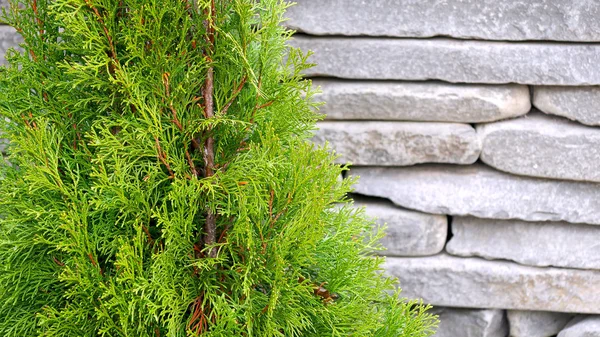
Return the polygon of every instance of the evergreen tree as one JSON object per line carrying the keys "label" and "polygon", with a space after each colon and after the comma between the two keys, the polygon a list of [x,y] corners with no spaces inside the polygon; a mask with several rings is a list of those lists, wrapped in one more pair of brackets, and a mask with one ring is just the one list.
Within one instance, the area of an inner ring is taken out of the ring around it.
{"label": "evergreen tree", "polygon": [[13,0],[5,18],[24,38],[23,51],[10,50],[0,76],[0,107],[5,135],[10,141],[0,177],[0,337],[52,336],[61,337],[98,336],[318,336],[428,336],[435,321],[422,303],[399,301],[393,280],[380,275],[382,258],[372,256],[382,232],[374,233],[362,210],[353,210],[346,197],[353,181],[338,179],[346,168],[334,165],[327,149],[313,147],[308,141],[317,119],[311,82],[302,78],[301,72],[309,66],[306,55],[286,45],[291,33],[280,26],[287,3],[279,0]]}

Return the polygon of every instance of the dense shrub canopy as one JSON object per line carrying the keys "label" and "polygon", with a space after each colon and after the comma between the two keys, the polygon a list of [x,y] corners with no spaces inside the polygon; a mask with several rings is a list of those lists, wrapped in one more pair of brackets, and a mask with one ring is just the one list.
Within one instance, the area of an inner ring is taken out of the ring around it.
{"label": "dense shrub canopy", "polygon": [[351,182],[338,179],[345,168],[332,164],[332,155],[325,149],[314,148],[307,140],[317,120],[310,81],[302,79],[300,72],[307,67],[306,55],[285,45],[291,34],[280,26],[287,3],[277,0],[109,0],[20,0],[12,2],[6,18],[24,37],[23,51],[9,51],[8,64],[0,74],[0,107],[6,137],[10,140],[0,182],[0,335],[7,337],[46,336],[317,336],[426,336],[434,320],[420,304],[402,302],[392,290],[394,281],[379,275],[382,259],[371,255],[378,238],[362,213],[349,207],[346,198]]}

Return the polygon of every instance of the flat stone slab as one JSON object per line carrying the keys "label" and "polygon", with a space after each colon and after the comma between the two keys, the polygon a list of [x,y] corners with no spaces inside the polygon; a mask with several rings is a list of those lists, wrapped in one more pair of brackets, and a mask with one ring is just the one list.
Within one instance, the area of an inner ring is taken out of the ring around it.
{"label": "flat stone slab", "polygon": [[[5,58],[6,51],[10,48],[17,48],[19,43],[22,43],[23,41],[22,37],[17,33],[15,29],[9,26],[4,25],[0,25],[0,65],[6,63]],[[4,3],[0,1],[0,7],[4,5]]]}
{"label": "flat stone slab", "polygon": [[491,308],[504,309],[582,313],[600,313],[600,293],[597,288],[600,283],[600,271],[576,270],[560,268],[543,268],[526,266],[504,261],[489,261],[478,258],[461,258],[441,254],[429,257],[388,257],[384,265],[388,274],[399,279],[403,297],[410,299],[421,299],[433,305],[472,308]]}
{"label": "flat stone slab", "polygon": [[446,242],[448,227],[447,216],[429,214],[403,209],[396,206],[385,200],[362,198],[358,198],[354,200],[354,204],[359,207],[365,207],[365,211],[368,216],[377,218],[376,223],[380,225],[387,225],[386,235],[380,242],[387,249],[381,252],[382,255],[391,256],[424,256],[437,254],[443,250]]}
{"label": "flat stone slab", "polygon": [[571,87],[536,86],[533,90],[533,104],[540,110],[546,113],[565,117],[584,124],[596,126],[600,125],[600,87],[595,86]]}
{"label": "flat stone slab", "polygon": [[432,314],[438,315],[439,319],[439,324],[436,333],[431,337],[455,337],[459,336],[470,337],[506,337],[508,332],[508,327],[504,312],[503,310],[477,309],[438,308],[431,309]]}
{"label": "flat stone slab", "polygon": [[600,337],[600,317],[596,316],[586,316],[578,317],[574,319],[559,333],[557,337]]}
{"label": "flat stone slab", "polygon": [[413,1],[379,0],[375,2],[360,0],[296,0],[297,5],[290,8],[286,14],[290,19],[286,24],[292,28],[312,34],[323,35],[357,35],[415,37],[450,36],[460,38],[494,40],[551,40],[574,41],[600,41],[600,24],[597,19],[600,15],[600,3],[594,1],[560,0],[505,1],[483,0],[449,1],[445,0],[425,0]]}
{"label": "flat stone slab", "polygon": [[489,259],[502,259],[511,260],[522,264],[536,266],[553,266],[569,268],[592,269],[600,269],[600,226],[577,224],[571,224],[564,222],[528,222],[517,220],[505,220],[483,219],[471,217],[454,217],[452,223],[452,230],[453,236],[446,247],[447,252],[453,255],[464,256],[477,256]]}
{"label": "flat stone slab", "polygon": [[325,121],[318,123],[318,129],[311,141],[322,146],[327,141],[340,157],[336,162],[360,165],[403,166],[421,163],[440,163],[471,164],[477,160],[481,151],[481,142],[474,128],[466,124],[443,123],[395,122],[372,122]]}
{"label": "flat stone slab", "polygon": [[504,219],[520,219],[528,221],[565,221],[575,223],[600,224],[600,185],[596,183],[550,180],[517,176],[504,173],[479,164],[467,166],[435,165],[423,165],[414,167],[380,168],[352,168],[349,174],[362,177],[354,187],[357,194],[387,198],[399,206],[428,213],[461,216],[469,215],[481,218]]}
{"label": "flat stone slab", "polygon": [[600,182],[600,128],[596,128],[539,113],[531,113],[523,117],[515,119],[480,125],[477,126],[477,131],[482,139],[483,147],[481,158],[483,162],[493,167],[506,172],[522,175],[550,178]]}
{"label": "flat stone slab", "polygon": [[380,82],[376,81],[356,82],[337,80],[326,80],[316,79],[312,82],[322,88],[322,94],[316,96],[316,100],[321,100],[325,102],[319,111],[327,115],[326,119],[339,120],[376,120],[453,122],[468,123],[481,123],[516,117],[526,114],[531,108],[530,96],[528,87],[520,85],[464,85],[439,82]]}
{"label": "flat stone slab", "polygon": [[510,337],[549,337],[554,336],[562,330],[565,326],[574,316],[570,314],[553,312],[533,311],[508,310],[507,315],[510,328]]}
{"label": "flat stone slab", "polygon": [[600,83],[600,44],[538,43],[534,42],[466,41],[441,38],[417,39],[320,37],[311,37],[298,35],[289,43],[306,51],[311,50],[315,53],[310,59],[316,66],[307,70],[305,74],[309,76],[322,76],[355,79],[422,80],[436,79],[451,82],[502,84],[507,83],[514,83],[538,85],[596,85]]}

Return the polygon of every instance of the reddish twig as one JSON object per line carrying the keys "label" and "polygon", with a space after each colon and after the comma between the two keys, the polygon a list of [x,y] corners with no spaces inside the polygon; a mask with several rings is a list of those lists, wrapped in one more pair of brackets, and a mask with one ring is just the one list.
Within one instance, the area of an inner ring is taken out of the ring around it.
{"label": "reddish twig", "polygon": [[94,13],[102,27],[109,44],[110,51],[108,56],[113,60],[115,64],[110,68],[114,73],[114,66],[119,64],[117,56],[116,51],[112,37],[109,32],[108,28],[105,23],[103,18],[97,8],[93,6],[90,0],[84,0],[86,4]]}
{"label": "reddish twig", "polygon": [[186,149],[185,153],[187,161],[188,161],[188,165],[189,165],[192,172],[194,176],[198,177],[198,173],[192,159],[190,154],[188,150]]}
{"label": "reddish twig", "polygon": [[33,0],[32,4],[32,8],[34,12],[35,19],[39,27],[40,38],[41,37],[42,37],[44,32],[43,27],[43,22],[40,17],[39,14],[37,3],[37,0]]}
{"label": "reddish twig", "polygon": [[169,178],[174,178],[174,174],[167,160],[166,155],[162,149],[159,142],[158,137],[155,137],[155,139],[157,150],[157,156],[160,161],[165,165],[170,175]]}
{"label": "reddish twig", "polygon": [[226,114],[229,108],[232,104],[243,88],[247,80],[247,76],[244,76],[241,81],[237,88],[234,91],[231,98],[230,99],[224,106],[221,112],[223,116],[224,115]]}
{"label": "reddish twig", "polygon": [[200,335],[208,329],[208,316],[210,316],[210,308],[206,307],[203,302],[204,296],[202,292],[194,301],[192,305],[192,315],[186,329],[194,331],[196,335]]}
{"label": "reddish twig", "polygon": [[142,229],[145,233],[148,239],[150,246],[152,246],[154,245],[154,241],[147,227],[143,225],[142,224]]}

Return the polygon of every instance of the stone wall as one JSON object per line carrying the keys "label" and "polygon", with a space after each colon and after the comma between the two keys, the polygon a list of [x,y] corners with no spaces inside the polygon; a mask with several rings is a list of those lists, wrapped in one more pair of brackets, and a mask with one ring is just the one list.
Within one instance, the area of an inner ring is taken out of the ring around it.
{"label": "stone wall", "polygon": [[349,174],[362,177],[356,188],[356,202],[390,228],[386,239],[387,271],[400,279],[405,297],[421,298],[435,306],[441,322],[437,337],[497,337],[600,336],[600,302],[600,161],[600,34],[600,1],[558,0],[511,1],[507,0],[295,0],[299,5],[290,8],[288,26],[298,30],[292,45],[316,52],[311,61],[319,64],[308,73],[324,91],[319,98],[327,102],[321,111],[327,115],[315,137],[317,143],[328,141],[340,155],[340,162],[353,164]]}

